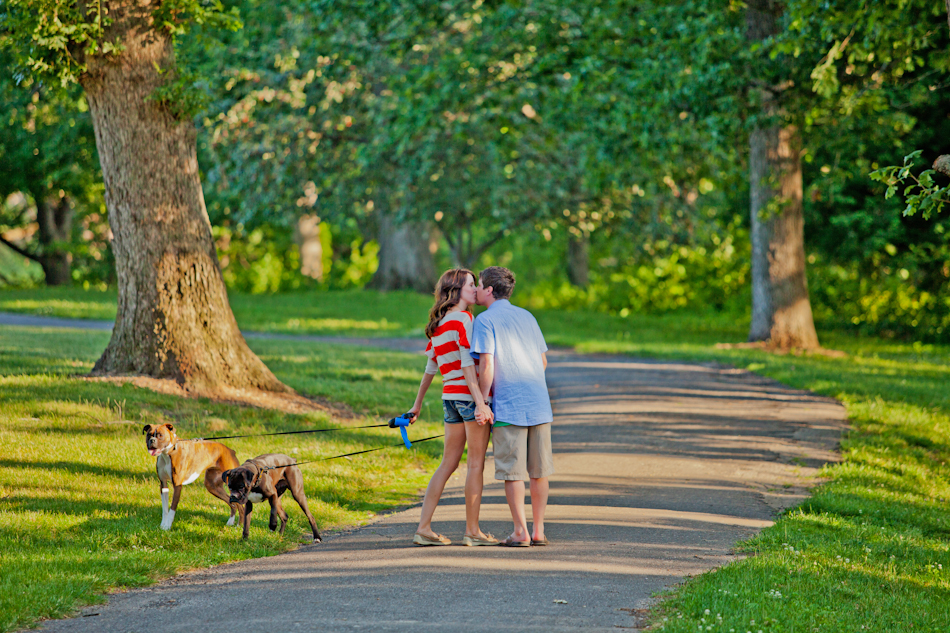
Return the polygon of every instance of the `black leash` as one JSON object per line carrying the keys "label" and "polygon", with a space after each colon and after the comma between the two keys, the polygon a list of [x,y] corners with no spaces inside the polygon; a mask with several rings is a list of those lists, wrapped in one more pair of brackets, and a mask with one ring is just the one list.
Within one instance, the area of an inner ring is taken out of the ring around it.
{"label": "black leash", "polygon": [[185,441],[213,441],[227,439],[273,436],[284,435],[303,434],[327,432],[334,432],[350,430],[373,428],[390,427],[389,423],[382,424],[337,428],[306,430],[257,434],[222,436],[203,438],[191,438]]}
{"label": "black leash", "polygon": [[[400,443],[350,453],[329,457],[290,464],[266,467],[260,467],[260,471],[263,472],[275,469],[284,468],[289,466],[314,463],[347,457],[363,454],[396,447],[404,447],[404,443]],[[444,437],[444,433],[439,435],[429,437],[422,439],[413,441],[414,444]]]}

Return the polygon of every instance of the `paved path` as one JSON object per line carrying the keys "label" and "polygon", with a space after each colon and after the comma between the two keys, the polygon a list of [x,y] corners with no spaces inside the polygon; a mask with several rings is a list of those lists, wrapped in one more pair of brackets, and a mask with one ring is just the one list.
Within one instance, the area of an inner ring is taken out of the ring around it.
{"label": "paved path", "polygon": [[[546,548],[416,548],[408,545],[420,512],[418,506],[286,554],[181,575],[154,587],[112,595],[108,606],[88,608],[84,613],[99,615],[44,623],[49,631],[161,632],[184,631],[497,631],[612,631],[639,626],[638,610],[649,606],[653,593],[734,559],[732,545],[771,523],[777,510],[800,501],[820,464],[833,460],[846,414],[840,404],[740,371],[704,365],[552,352],[548,378],[555,409],[554,443],[557,474],[552,478],[546,530],[553,544]],[[458,480],[437,510],[435,528],[458,541],[464,528],[464,508]],[[511,527],[502,487],[488,479],[483,508],[483,528],[502,536]],[[263,529],[259,518],[251,529]]]}

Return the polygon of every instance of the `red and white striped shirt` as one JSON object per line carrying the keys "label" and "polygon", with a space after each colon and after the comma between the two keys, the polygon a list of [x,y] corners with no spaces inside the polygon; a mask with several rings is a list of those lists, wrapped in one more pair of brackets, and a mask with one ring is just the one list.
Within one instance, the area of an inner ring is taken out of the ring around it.
{"label": "red and white striped shirt", "polygon": [[473,315],[467,311],[453,311],[444,316],[427,346],[425,353],[428,358],[425,374],[442,373],[443,385],[442,400],[474,401],[462,372],[463,367],[476,366],[476,373],[478,363],[470,354]]}

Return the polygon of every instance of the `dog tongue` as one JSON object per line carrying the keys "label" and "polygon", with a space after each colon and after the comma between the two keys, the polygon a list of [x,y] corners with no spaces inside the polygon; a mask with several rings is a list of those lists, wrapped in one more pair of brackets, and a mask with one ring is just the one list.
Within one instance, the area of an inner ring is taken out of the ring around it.
{"label": "dog tongue", "polygon": [[158,456],[161,452],[161,450],[159,449],[149,449],[149,451],[150,455],[154,456]]}

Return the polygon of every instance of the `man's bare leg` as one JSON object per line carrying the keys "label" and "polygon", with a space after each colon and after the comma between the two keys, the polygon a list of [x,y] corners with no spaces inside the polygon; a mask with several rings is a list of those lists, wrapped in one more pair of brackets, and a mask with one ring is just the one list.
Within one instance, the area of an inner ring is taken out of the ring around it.
{"label": "man's bare leg", "polygon": [[505,487],[506,498],[510,509],[514,525],[514,530],[511,536],[512,540],[521,542],[530,540],[529,533],[527,527],[524,503],[525,493],[525,487],[524,482],[519,480],[513,481],[505,480]]}
{"label": "man's bare leg", "polygon": [[544,516],[548,499],[549,489],[548,477],[536,479],[534,478],[530,479],[530,487],[533,522],[532,540],[539,541],[544,540]]}

